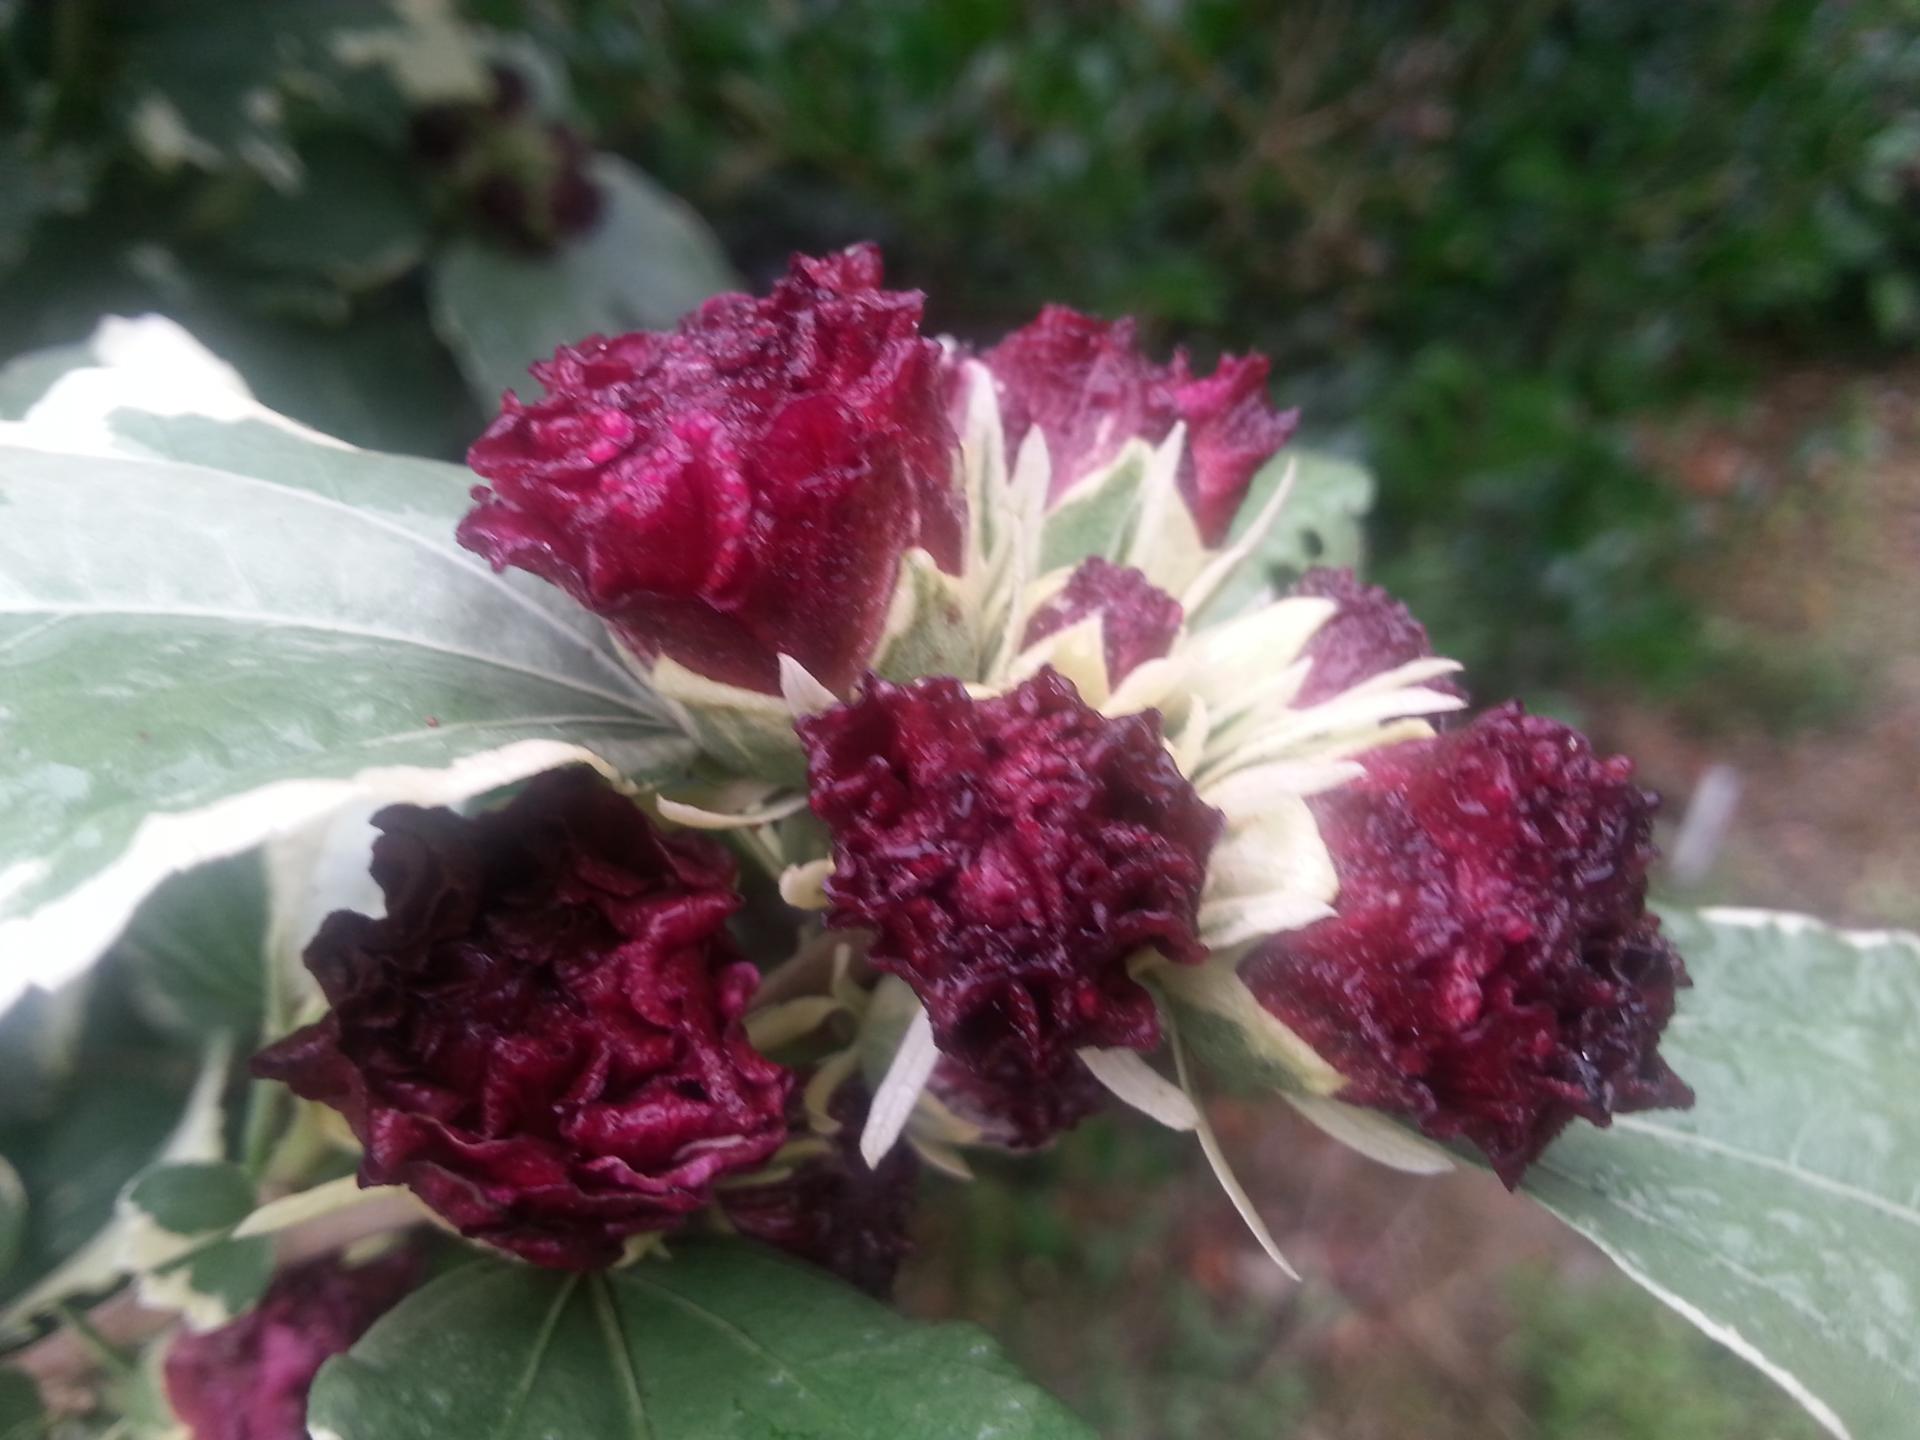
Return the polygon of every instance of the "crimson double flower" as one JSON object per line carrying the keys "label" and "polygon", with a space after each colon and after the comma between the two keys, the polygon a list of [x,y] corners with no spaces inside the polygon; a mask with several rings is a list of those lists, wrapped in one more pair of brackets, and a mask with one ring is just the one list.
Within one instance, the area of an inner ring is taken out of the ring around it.
{"label": "crimson double flower", "polygon": [[1083,703],[1067,680],[1045,669],[1004,696],[976,702],[957,681],[936,678],[901,687],[870,679],[858,699],[797,724],[809,757],[810,804],[832,834],[834,871],[826,886],[830,923],[872,931],[871,963],[906,980],[930,1015],[936,1040],[957,1069],[955,1089],[1005,1116],[1018,1143],[1035,1144],[1084,1112],[1087,1086],[1065,1077],[1080,1071],[1074,1052],[1083,1047],[1155,1048],[1161,1038],[1157,1008],[1128,965],[1144,949],[1186,964],[1203,959],[1195,915],[1221,816],[1201,801],[1162,746],[1156,714],[1106,718]]}
{"label": "crimson double flower", "polygon": [[791,1075],[750,1046],[740,1020],[759,980],[724,928],[738,904],[731,855],[710,840],[661,834],[632,803],[578,768],[541,776],[504,808],[472,818],[399,805],[379,813],[372,871],[386,898],[385,919],[338,911],[327,919],[305,955],[332,1008],[327,1016],[256,1056],[254,1072],[340,1110],[364,1147],[363,1184],[403,1183],[465,1235],[545,1265],[584,1270],[614,1262],[628,1236],[668,1228],[709,1203],[718,1179],[764,1165],[786,1138]]}
{"label": "crimson double flower", "polygon": [[778,655],[791,655],[832,688],[853,682],[881,635],[903,551],[918,546],[949,572],[960,567],[964,507],[952,482],[954,435],[947,419],[940,347],[919,335],[920,295],[882,289],[879,251],[869,245],[817,260],[798,258],[765,299],[730,293],[710,300],[671,332],[590,338],[533,368],[548,394],[529,403],[508,394],[501,414],[473,446],[468,461],[489,482],[459,529],[459,541],[499,567],[518,566],[558,585],[598,616],[644,661],[664,655],[718,681],[771,693],[778,691]]}

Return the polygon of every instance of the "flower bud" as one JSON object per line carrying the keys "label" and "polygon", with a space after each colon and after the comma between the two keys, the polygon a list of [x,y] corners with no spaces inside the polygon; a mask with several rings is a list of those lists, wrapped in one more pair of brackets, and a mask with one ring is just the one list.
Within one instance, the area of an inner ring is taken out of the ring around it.
{"label": "flower bud", "polygon": [[1453,732],[1364,755],[1365,777],[1310,801],[1339,878],[1336,916],[1264,942],[1240,965],[1240,976],[1260,1003],[1345,1077],[1338,1098],[1398,1113],[1435,1139],[1463,1139],[1478,1147],[1510,1187],[1572,1118],[1605,1125],[1614,1113],[1691,1104],[1692,1094],[1656,1052],[1687,973],[1644,906],[1654,798],[1634,785],[1625,758],[1600,759],[1579,733],[1508,704]]}
{"label": "flower bud", "polygon": [[726,1219],[735,1230],[817,1265],[880,1299],[889,1297],[900,1265],[910,1251],[908,1228],[920,1167],[910,1146],[895,1146],[877,1167],[870,1168],[859,1154],[858,1139],[868,1108],[868,1092],[856,1078],[840,1084],[829,1107],[840,1128],[833,1136],[819,1140],[822,1150],[793,1164],[790,1173],[775,1181],[726,1189],[718,1198]]}
{"label": "flower bud", "polygon": [[1109,683],[1115,685],[1144,661],[1166,656],[1179,632],[1184,613],[1178,601],[1151,584],[1139,570],[1118,566],[1096,555],[1076,567],[1063,589],[1035,610],[1028,623],[1021,645],[1029,646],[1096,613],[1101,619],[1104,651]]}
{"label": "flower bud", "polygon": [[666,659],[725,686],[777,696],[782,653],[836,691],[850,686],[879,648],[906,552],[918,548],[949,573],[962,565],[964,506],[954,479],[956,441],[945,411],[939,346],[919,336],[920,295],[882,289],[879,251],[866,245],[818,261],[798,257],[765,299],[734,293],[713,298],[669,332],[589,339],[533,369],[549,393],[530,403],[508,394],[501,414],[469,451],[469,463],[487,481],[459,530],[460,542],[501,568],[514,565],[550,580],[605,620],[645,666]]}
{"label": "flower bud", "polygon": [[587,770],[544,774],[503,808],[468,820],[447,811],[395,805],[379,813],[372,871],[386,898],[385,919],[338,911],[327,919],[304,956],[332,1007],[328,1015],[256,1056],[254,1071],[339,1110],[365,1149],[359,1175],[365,1185],[404,1183],[463,1234],[544,1265],[585,1270],[617,1260],[629,1235],[668,1228],[709,1201],[718,1178],[762,1166],[784,1141],[791,1074],[752,1050],[740,1021],[759,978],[728,937],[725,922],[738,906],[731,855],[710,840],[659,833],[636,807]]}
{"label": "flower bud", "polygon": [[[1294,703],[1303,707],[1333,697],[1373,677],[1434,654],[1425,628],[1400,601],[1382,587],[1365,585],[1348,569],[1316,568],[1306,571],[1287,593],[1294,597],[1315,597],[1333,601],[1338,609],[1314,633],[1303,651],[1312,665]],[[1448,694],[1463,695],[1459,684],[1449,676],[1426,680],[1428,687]]]}
{"label": "flower bud", "polygon": [[1178,482],[1204,542],[1216,546],[1224,537],[1255,473],[1287,442],[1297,425],[1297,411],[1275,412],[1266,397],[1269,362],[1261,355],[1223,356],[1211,376],[1192,376],[1184,349],[1165,366],[1150,363],[1138,350],[1133,320],[1106,322],[1051,304],[1032,322],[980,355],[996,382],[1007,446],[1012,451],[1031,427],[1039,426],[1051,456],[1051,500],[1115,459],[1130,438],[1157,444],[1180,422],[1188,429]]}
{"label": "flower bud", "polygon": [[826,886],[829,924],[870,929],[873,967],[905,979],[928,1012],[939,1049],[989,1086],[1053,1083],[1082,1046],[1151,1049],[1161,1036],[1154,1000],[1129,972],[1128,961],[1145,949],[1182,963],[1204,958],[1195,922],[1208,856],[1222,823],[1181,774],[1161,743],[1157,713],[1109,718],[1083,704],[1067,680],[1045,668],[1003,696],[976,701],[954,680],[928,680],[901,687],[870,679],[856,700],[798,722],[809,758],[810,802],[832,836],[834,871]]}

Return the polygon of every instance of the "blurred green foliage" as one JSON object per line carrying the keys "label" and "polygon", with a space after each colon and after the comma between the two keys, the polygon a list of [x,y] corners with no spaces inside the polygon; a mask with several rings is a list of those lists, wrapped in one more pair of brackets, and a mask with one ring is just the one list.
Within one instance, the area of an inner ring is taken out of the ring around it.
{"label": "blurred green foliage", "polygon": [[1155,338],[1267,350],[1312,425],[1361,450],[1381,471],[1381,575],[1408,592],[1445,644],[1505,682],[1549,683],[1575,671],[1679,685],[1726,661],[1725,643],[1703,635],[1672,574],[1698,535],[1687,502],[1651,476],[1635,445],[1635,420],[1700,395],[1729,392],[1784,351],[1848,352],[1911,340],[1920,324],[1915,241],[1920,208],[1920,57],[1911,0],[1758,0],[1678,5],[1668,0],[1515,0],[1514,4],[1428,6],[1405,0],[1139,0],[1129,4],[954,0],[732,0],[636,6],[616,0],[491,5],[563,54],[602,135],[697,203],[751,271],[766,273],[790,250],[880,238],[900,278],[930,291],[935,322],[982,337],[1024,320],[1046,299],[1141,316]]}
{"label": "blurred green foliage", "polygon": [[1825,1433],[1812,1419],[1786,1402],[1763,1377],[1729,1352],[1703,1338],[1678,1317],[1652,1306],[1623,1282],[1569,1286],[1562,1277],[1529,1272],[1514,1285],[1513,1304],[1520,1318],[1503,1359],[1519,1379],[1526,1410],[1541,1440],[1816,1440]]}
{"label": "blurred green foliage", "polygon": [[1433,6],[1402,0],[527,0],[0,0],[0,355],[77,338],[101,309],[160,308],[182,319],[247,372],[268,402],[365,443],[451,454],[473,433],[492,394],[469,398],[428,300],[447,246],[474,226],[408,152],[407,123],[427,97],[366,35],[404,36],[466,66],[504,58],[530,80],[544,112],[573,118],[702,208],[756,280],[795,250],[880,239],[900,280],[929,290],[934,324],[979,339],[1026,320],[1044,300],[1141,317],[1153,343],[1264,349],[1276,359],[1283,398],[1307,406],[1310,438],[1362,456],[1382,477],[1376,573],[1410,597],[1446,649],[1477,667],[1481,693],[1627,675],[1664,690],[1756,672],[1754,648],[1699,619],[1680,580],[1702,531],[1692,499],[1651,473],[1641,427],[1679,404],[1731,394],[1795,353],[1854,354],[1909,343],[1920,330],[1920,43],[1915,0],[1515,0],[1514,4]]}
{"label": "blurred green foliage", "polygon": [[[983,1164],[971,1185],[929,1184],[932,1236],[907,1274],[908,1303],[981,1321],[1003,1339],[1019,1364],[1076,1407],[1108,1440],[1261,1440],[1290,1435],[1477,1440],[1494,1433],[1540,1440],[1816,1440],[1820,1428],[1758,1372],[1657,1305],[1610,1267],[1596,1271],[1571,1240],[1561,1262],[1490,1263],[1489,1240],[1506,1225],[1497,1205],[1455,1210],[1430,1194],[1403,1195],[1363,1251],[1378,1260],[1356,1273],[1325,1226],[1299,1240],[1319,1255],[1303,1285],[1281,1280],[1238,1228],[1224,1201],[1192,1173],[1191,1137],[1098,1120],[1070,1133],[1048,1154]],[[1362,1165],[1342,1183],[1360,1188],[1321,1198],[1332,1211],[1349,1202],[1369,1214],[1370,1186],[1405,1187],[1406,1180]],[[1262,1194],[1270,1217],[1282,1223],[1299,1204]],[[1288,1163],[1312,1169],[1326,1154],[1309,1149]]]}

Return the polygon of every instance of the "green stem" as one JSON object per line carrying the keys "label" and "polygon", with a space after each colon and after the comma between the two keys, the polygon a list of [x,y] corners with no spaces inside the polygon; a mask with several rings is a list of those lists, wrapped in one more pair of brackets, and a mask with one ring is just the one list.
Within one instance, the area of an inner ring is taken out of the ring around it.
{"label": "green stem", "polygon": [[273,1153],[288,1096],[284,1086],[276,1082],[256,1079],[250,1082],[243,1126],[242,1162],[250,1178],[258,1185]]}

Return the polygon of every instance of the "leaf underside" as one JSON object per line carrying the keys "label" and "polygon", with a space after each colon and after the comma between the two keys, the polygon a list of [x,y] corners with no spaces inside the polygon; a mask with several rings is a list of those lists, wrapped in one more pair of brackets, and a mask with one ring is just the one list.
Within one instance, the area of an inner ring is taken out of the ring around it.
{"label": "leaf underside", "polygon": [[669,768],[687,755],[590,618],[523,577],[496,575],[452,541],[470,477],[456,468],[337,449],[260,424],[132,416],[126,428],[141,443],[200,463],[0,451],[0,754],[0,955],[29,961],[0,975],[0,1005],[35,980],[51,985],[79,971],[113,940],[142,898],[172,870],[241,850],[353,799],[388,795],[445,804],[553,765],[593,757],[634,774]]}
{"label": "leaf underside", "polygon": [[1848,934],[1797,916],[1711,911],[1665,917],[1694,978],[1662,1049],[1700,1097],[1694,1110],[1622,1117],[1606,1132],[1576,1125],[1528,1174],[1527,1192],[1599,1245],[1638,1281],[1775,1378],[1834,1433],[1879,1440],[1910,1435],[1920,1399],[1920,1105],[1920,937]]}

